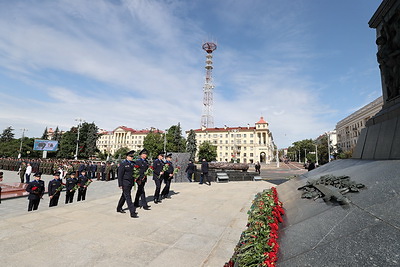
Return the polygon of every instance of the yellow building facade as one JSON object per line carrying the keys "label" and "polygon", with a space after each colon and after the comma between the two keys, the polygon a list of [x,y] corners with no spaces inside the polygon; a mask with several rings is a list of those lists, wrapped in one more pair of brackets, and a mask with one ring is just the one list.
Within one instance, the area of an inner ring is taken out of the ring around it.
{"label": "yellow building facade", "polygon": [[97,147],[102,153],[107,154],[114,154],[119,148],[126,147],[132,150],[138,151],[143,149],[143,143],[144,139],[150,131],[157,131],[157,129],[143,130],[135,130],[131,128],[124,126],[118,126],[115,130],[111,131],[100,131],[100,137],[96,143]]}
{"label": "yellow building facade", "polygon": [[[245,163],[254,163],[258,162],[263,163],[270,163],[270,161],[274,159],[274,146],[272,134],[268,127],[269,125],[262,116],[259,121],[255,123],[255,127],[246,126],[248,127],[233,127],[213,128],[205,128],[192,130],[196,133],[197,151],[203,142],[208,141],[213,145],[217,147],[217,161],[224,162],[232,162],[230,161]],[[188,135],[189,131],[186,132]]]}

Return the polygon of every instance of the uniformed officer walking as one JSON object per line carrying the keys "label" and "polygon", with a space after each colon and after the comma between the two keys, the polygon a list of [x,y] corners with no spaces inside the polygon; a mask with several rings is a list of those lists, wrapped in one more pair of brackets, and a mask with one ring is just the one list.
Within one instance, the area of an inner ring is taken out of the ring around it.
{"label": "uniformed officer walking", "polygon": [[84,201],[86,196],[87,188],[89,182],[91,182],[91,181],[86,175],[86,170],[82,170],[80,176],[79,174],[78,183],[80,185],[78,189],[78,196],[77,201]]}
{"label": "uniformed officer walking", "polygon": [[48,189],[48,194],[50,199],[49,203],[49,207],[57,206],[61,191],[62,187],[62,182],[60,179],[60,172],[55,172],[53,176],[54,179],[50,181],[49,180]]}
{"label": "uniformed officer walking", "polygon": [[120,165],[118,169],[118,185],[122,192],[121,196],[117,205],[117,212],[124,213],[123,206],[125,202],[127,203],[131,218],[138,218],[136,208],[132,202],[131,191],[134,184],[133,172],[134,168],[134,164],[133,159],[135,151],[131,150],[126,155],[126,159]]}
{"label": "uniformed officer walking", "polygon": [[145,173],[149,166],[147,159],[148,150],[144,149],[139,153],[140,157],[139,159],[135,161],[135,164],[139,166],[139,176],[136,181],[138,187],[135,198],[134,205],[141,208],[142,207],[146,210],[150,210],[150,207],[147,202],[144,188],[147,181],[147,177],[146,177]]}
{"label": "uniformed officer walking", "polygon": [[165,185],[161,193],[161,196],[165,198],[170,198],[169,195],[171,180],[172,182],[174,169],[171,159],[172,161],[172,154],[168,154],[167,156],[166,154],[166,160],[165,164],[168,165],[168,169],[164,172],[164,179]]}
{"label": "uniformed officer walking", "polygon": [[72,203],[73,203],[73,200],[76,189],[77,189],[76,186],[78,182],[78,180],[75,176],[75,172],[71,171],[69,174],[69,176],[66,180],[66,197],[65,204]]}
{"label": "uniformed officer walking", "polygon": [[44,181],[40,180],[41,178],[41,173],[35,173],[34,176],[34,180],[27,185],[26,191],[29,192],[28,198],[29,202],[28,207],[28,211],[37,210],[41,199],[45,191],[45,188]]}
{"label": "uniformed officer walking", "polygon": [[164,152],[159,152],[158,155],[157,159],[153,162],[153,169],[154,167],[153,175],[153,179],[155,183],[156,187],[154,195],[154,203],[157,204],[161,202],[160,194],[163,177],[164,172],[162,171],[164,164],[163,160],[164,156]]}

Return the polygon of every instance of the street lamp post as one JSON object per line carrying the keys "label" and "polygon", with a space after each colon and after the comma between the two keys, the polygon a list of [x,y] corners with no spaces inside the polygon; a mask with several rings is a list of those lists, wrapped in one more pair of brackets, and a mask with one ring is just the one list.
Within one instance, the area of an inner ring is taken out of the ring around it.
{"label": "street lamp post", "polygon": [[318,152],[317,145],[315,145],[315,150],[316,148],[315,152],[316,150],[316,164],[318,167]]}
{"label": "street lamp post", "polygon": [[326,132],[327,137],[328,149],[328,162],[332,161],[331,160],[330,149],[330,133],[328,132]]}
{"label": "street lamp post", "polygon": [[298,150],[298,163],[301,163],[301,159],[300,161],[301,155],[300,150]]}
{"label": "street lamp post", "polygon": [[76,146],[75,156],[75,160],[79,159],[78,158],[78,148],[79,144],[80,130],[81,122],[83,121],[85,121],[80,118],[77,119],[75,119],[75,121],[79,122],[78,125],[78,132]]}
{"label": "street lamp post", "polygon": [[25,129],[24,127],[22,130],[21,128],[22,134],[20,145],[19,153],[18,158],[21,158],[22,154],[22,145],[24,137],[24,132],[29,130]]}
{"label": "street lamp post", "polygon": [[166,129],[165,128],[164,137],[164,153],[168,153],[166,151],[166,145],[167,141],[166,136],[168,130]]}
{"label": "street lamp post", "polygon": [[306,159],[307,152],[306,154],[307,150],[305,149],[304,148],[305,154],[305,165],[307,162],[307,157]]}

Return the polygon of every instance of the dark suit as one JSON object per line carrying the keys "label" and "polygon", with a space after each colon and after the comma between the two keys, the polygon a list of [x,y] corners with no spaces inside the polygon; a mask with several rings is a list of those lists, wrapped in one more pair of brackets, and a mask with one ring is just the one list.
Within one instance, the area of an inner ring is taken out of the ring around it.
{"label": "dark suit", "polygon": [[187,166],[186,170],[185,171],[187,174],[187,179],[190,181],[188,182],[192,182],[192,177],[194,172],[195,172],[196,167],[191,161]]}
{"label": "dark suit", "polygon": [[161,160],[157,158],[153,163],[153,169],[154,167],[153,175],[153,179],[155,183],[156,187],[154,195],[154,201],[157,202],[160,200],[160,192],[163,179],[163,176],[159,174],[161,173],[164,165],[164,162]]}
{"label": "dark suit", "polygon": [[71,178],[67,178],[66,183],[66,197],[65,204],[74,202],[73,201],[73,199],[75,192],[76,191],[71,191],[75,186],[78,182],[78,180],[77,178],[73,178],[69,177]]}
{"label": "dark suit", "polygon": [[171,162],[167,160],[165,164],[168,164],[168,168],[164,173],[164,179],[165,185],[161,193],[161,196],[166,198],[166,196],[167,198],[170,190],[171,179],[172,181],[173,177],[174,176],[170,176],[170,174],[173,174],[174,168],[172,162]]}
{"label": "dark suit", "polygon": [[40,202],[40,200],[43,195],[45,191],[45,188],[44,181],[40,180],[34,180],[27,185],[26,191],[29,192],[28,198],[29,202],[28,207],[28,211],[37,210]]}
{"label": "dark suit", "polygon": [[147,181],[147,178],[144,173],[148,169],[149,165],[147,159],[143,159],[139,158],[141,159],[136,160],[135,165],[139,165],[139,178],[137,178],[137,183],[138,187],[137,192],[135,198],[134,205],[137,207],[147,207],[148,205],[146,199],[145,190],[144,188]]}
{"label": "dark suit", "polygon": [[130,161],[126,160],[124,160],[120,165],[118,169],[118,186],[123,188],[122,189],[122,193],[117,206],[117,211],[121,211],[124,204],[126,202],[128,206],[131,216],[134,214],[136,209],[132,202],[131,192],[132,188],[134,185],[134,180],[133,175],[134,163]]}
{"label": "dark suit", "polygon": [[51,198],[49,202],[49,207],[56,206],[58,205],[58,202],[60,195],[61,190],[57,192],[57,189],[62,185],[62,181],[59,179],[54,179],[50,181],[49,180],[48,189],[48,194]]}
{"label": "dark suit", "polygon": [[208,174],[209,170],[209,165],[207,161],[202,161],[201,166],[201,175],[200,184],[202,184],[204,179],[205,178],[208,182],[210,186],[211,184],[211,182]]}

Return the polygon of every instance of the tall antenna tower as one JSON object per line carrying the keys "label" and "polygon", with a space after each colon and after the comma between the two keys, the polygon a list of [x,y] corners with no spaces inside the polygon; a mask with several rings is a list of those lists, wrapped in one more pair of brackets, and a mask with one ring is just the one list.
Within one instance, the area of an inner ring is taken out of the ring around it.
{"label": "tall antenna tower", "polygon": [[214,121],[212,113],[213,111],[213,91],[214,87],[212,79],[212,73],[213,65],[212,67],[213,60],[212,62],[213,55],[212,57],[212,52],[216,50],[217,46],[215,43],[207,42],[202,45],[202,49],[207,52],[206,59],[206,76],[205,83],[203,89],[204,94],[203,99],[203,111],[201,119],[201,127],[210,128],[214,128]]}

